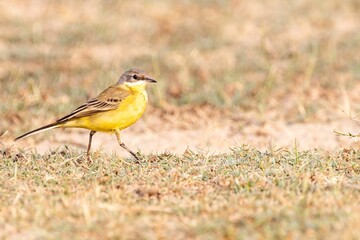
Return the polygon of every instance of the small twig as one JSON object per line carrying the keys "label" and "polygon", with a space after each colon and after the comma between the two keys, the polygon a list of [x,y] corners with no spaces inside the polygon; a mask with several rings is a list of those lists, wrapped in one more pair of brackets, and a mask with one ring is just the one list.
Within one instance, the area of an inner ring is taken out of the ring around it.
{"label": "small twig", "polygon": [[0,138],[4,136],[8,133],[8,130],[3,131],[5,132],[0,133]]}
{"label": "small twig", "polygon": [[360,137],[360,134],[353,134],[349,132],[349,133],[340,132],[340,131],[334,129],[333,132],[337,134],[338,135],[342,136],[346,136],[354,138]]}

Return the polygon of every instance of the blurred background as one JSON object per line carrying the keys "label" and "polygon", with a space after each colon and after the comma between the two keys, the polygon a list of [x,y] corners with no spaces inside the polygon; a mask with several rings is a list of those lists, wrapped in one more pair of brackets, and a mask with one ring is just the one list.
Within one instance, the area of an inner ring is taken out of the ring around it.
{"label": "blurred background", "polygon": [[[128,133],[134,147],[149,140],[149,149],[162,150],[166,149],[182,151],[187,145],[227,146],[246,142],[261,146],[275,141],[285,145],[296,139],[303,139],[305,147],[317,144],[334,147],[342,141],[334,136],[333,129],[357,132],[356,125],[350,128],[346,121],[355,119],[360,110],[359,100],[360,56],[360,2],[356,0],[238,1],[234,0],[164,1],[102,1],[98,0],[82,1],[0,1],[0,130],[11,137],[55,120],[115,82],[126,69],[135,67],[145,70],[158,80],[158,85],[149,87],[151,105],[142,121]],[[61,134],[46,140],[46,146],[52,141],[61,141]],[[26,141],[41,141],[50,136],[45,134]],[[169,139],[174,139],[174,145],[184,144],[181,149],[168,145]],[[150,142],[163,137],[167,143],[161,142],[156,146]],[[86,143],[82,134],[78,144]],[[221,143],[214,141],[217,137],[222,139]],[[76,140],[77,131],[72,136]]]}

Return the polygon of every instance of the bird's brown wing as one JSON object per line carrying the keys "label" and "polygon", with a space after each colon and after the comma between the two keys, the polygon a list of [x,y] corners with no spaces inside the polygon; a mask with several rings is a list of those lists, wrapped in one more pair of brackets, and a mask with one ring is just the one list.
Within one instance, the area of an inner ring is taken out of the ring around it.
{"label": "bird's brown wing", "polygon": [[73,119],[83,117],[90,116],[96,113],[108,111],[117,109],[119,105],[125,98],[131,94],[129,91],[118,86],[114,85],[106,89],[97,96],[97,97],[90,100],[84,104],[80,106],[71,113],[57,120],[57,123],[63,123]]}

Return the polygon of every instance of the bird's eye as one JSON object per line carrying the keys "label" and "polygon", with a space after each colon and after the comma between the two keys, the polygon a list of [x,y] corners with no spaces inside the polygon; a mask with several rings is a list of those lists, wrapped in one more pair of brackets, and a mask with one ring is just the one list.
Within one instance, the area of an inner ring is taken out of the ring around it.
{"label": "bird's eye", "polygon": [[139,78],[138,75],[133,75],[133,78],[136,80]]}

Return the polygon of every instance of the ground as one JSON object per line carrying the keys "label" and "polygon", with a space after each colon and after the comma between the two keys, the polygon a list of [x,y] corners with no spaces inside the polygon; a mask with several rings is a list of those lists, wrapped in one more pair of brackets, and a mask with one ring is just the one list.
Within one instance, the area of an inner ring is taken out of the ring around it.
{"label": "ground", "polygon": [[92,163],[85,163],[79,152],[66,150],[43,155],[19,154],[13,159],[3,158],[0,177],[1,189],[1,237],[14,239],[65,238],[102,238],[147,239],[170,238],[184,239],[193,238],[207,239],[224,238],[314,238],[353,239],[358,237],[359,209],[358,200],[360,196],[359,181],[360,166],[359,161],[359,152],[352,150],[343,150],[336,153],[319,150],[304,151],[280,149],[271,149],[260,151],[247,146],[232,149],[231,153],[218,155],[188,151],[182,155],[165,154],[147,155],[139,165],[127,159],[128,163],[120,161],[118,155],[96,154]]}
{"label": "ground", "polygon": [[[357,122],[345,117],[325,122],[320,121],[312,122],[288,123],[280,120],[276,121],[260,121],[240,112],[236,113],[224,111],[220,114],[217,110],[209,107],[202,107],[194,109],[178,109],[176,114],[165,111],[160,112],[152,108],[148,110],[143,118],[130,128],[122,131],[122,140],[132,149],[137,150],[145,154],[167,152],[179,154],[183,153],[188,149],[213,153],[224,153],[229,152],[231,147],[240,146],[244,144],[253,146],[259,149],[266,149],[271,146],[279,148],[280,147],[291,148],[296,145],[301,150],[317,148],[330,150],[335,149],[357,147],[357,138],[351,138],[337,135],[334,131],[340,131],[346,133],[357,133]],[[66,145],[71,148],[79,148],[85,151],[88,143],[89,130],[59,129],[43,134],[39,142],[32,139],[17,143],[17,146],[21,146],[26,149],[40,153],[46,153],[50,150],[55,150],[60,147]],[[121,156],[125,157],[129,154],[119,146],[114,134],[104,133],[98,133],[94,136],[93,145],[93,151],[115,152]]]}
{"label": "ground", "polygon": [[[299,238],[338,238],[355,239],[360,233],[359,175],[360,170],[357,138],[336,134],[335,130],[356,135],[359,131],[358,116],[360,109],[359,80],[360,44],[360,4],[355,0],[337,1],[219,1],[213,0],[191,1],[31,1],[0,2],[0,141],[0,239],[100,238],[155,239],[164,238],[194,239]],[[33,136],[17,143],[11,142],[14,137],[60,118],[117,80],[122,72],[133,67],[142,68],[159,81],[157,85],[148,86],[149,106],[143,118],[122,133],[122,139],[130,148],[138,151],[143,161],[136,165],[128,153],[118,147],[114,136],[98,133],[94,137],[92,162],[85,161],[84,154],[88,139],[88,131],[79,129],[59,129]]]}

